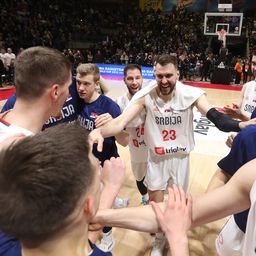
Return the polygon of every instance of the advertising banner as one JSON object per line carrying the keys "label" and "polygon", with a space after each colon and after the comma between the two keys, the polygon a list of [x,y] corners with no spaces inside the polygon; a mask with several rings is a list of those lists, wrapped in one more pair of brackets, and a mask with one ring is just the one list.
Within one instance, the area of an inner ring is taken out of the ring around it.
{"label": "advertising banner", "polygon": [[[125,66],[119,65],[114,65],[100,64],[96,64],[99,68],[100,69],[100,73],[104,78],[116,80],[122,80],[123,78],[123,71]],[[142,67],[142,75],[144,79],[154,79],[153,74],[153,67]]]}

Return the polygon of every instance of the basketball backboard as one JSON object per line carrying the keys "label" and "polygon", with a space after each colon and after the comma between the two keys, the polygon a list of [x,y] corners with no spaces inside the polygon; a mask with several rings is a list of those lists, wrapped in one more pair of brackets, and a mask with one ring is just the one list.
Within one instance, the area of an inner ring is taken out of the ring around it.
{"label": "basketball backboard", "polygon": [[225,30],[227,34],[225,35],[230,36],[240,36],[241,34],[242,25],[243,17],[243,13],[223,13],[219,12],[221,13],[205,13],[204,26],[204,34],[207,35],[217,35],[217,32],[223,29]]}

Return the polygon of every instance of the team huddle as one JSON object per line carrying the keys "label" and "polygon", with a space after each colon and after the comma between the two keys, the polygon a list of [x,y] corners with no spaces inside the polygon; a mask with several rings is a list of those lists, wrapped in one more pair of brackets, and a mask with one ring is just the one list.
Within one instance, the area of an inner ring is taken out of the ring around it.
{"label": "team huddle", "polygon": [[[16,94],[10,97],[3,107],[0,119],[0,256],[49,255],[110,255],[115,243],[112,232],[112,227],[119,227],[155,233],[155,239],[150,256],[161,256],[168,241],[172,255],[189,255],[187,232],[190,228],[233,214],[216,240],[216,249],[219,255],[255,255],[255,187],[254,182],[256,178],[252,170],[256,165],[256,148],[253,143],[256,135],[256,112],[248,114],[243,106],[255,106],[254,98],[247,97],[250,90],[256,86],[254,81],[244,86],[243,95],[240,105],[226,106],[223,114],[210,105],[203,90],[180,83],[176,56],[166,54],[158,56],[154,63],[154,71],[155,81],[142,88],[143,80],[141,67],[135,64],[129,64],[124,69],[124,81],[128,91],[115,101],[105,95],[103,80],[96,64],[80,64],[77,68],[76,77],[71,77],[71,65],[66,57],[56,50],[44,47],[33,47],[25,50],[18,56],[15,65],[15,80]],[[219,169],[213,177],[205,194],[195,199],[186,194],[189,181],[189,154],[194,149],[193,114],[194,106],[221,130],[227,132],[232,131],[239,132],[235,138],[230,138],[231,152],[218,163]],[[118,209],[111,209],[120,198],[116,198],[125,178],[125,166],[118,153],[116,142],[124,146],[129,146],[131,166],[141,198],[141,206]],[[256,55],[252,56],[252,70],[256,70]],[[168,200],[164,201],[165,190],[169,191]],[[96,245],[101,235],[100,243]]]}

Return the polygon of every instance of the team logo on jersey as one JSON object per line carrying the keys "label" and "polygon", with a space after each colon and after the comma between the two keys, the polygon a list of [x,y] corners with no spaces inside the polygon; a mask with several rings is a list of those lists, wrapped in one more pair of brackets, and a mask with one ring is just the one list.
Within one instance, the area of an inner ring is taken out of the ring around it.
{"label": "team logo on jersey", "polygon": [[99,115],[95,112],[91,112],[90,117],[91,118],[95,118],[95,120],[98,116]]}
{"label": "team logo on jersey", "polygon": [[159,155],[165,155],[165,151],[164,147],[155,147],[155,153]]}
{"label": "team logo on jersey", "polygon": [[139,143],[137,139],[133,139],[133,143],[134,147],[139,147]]}

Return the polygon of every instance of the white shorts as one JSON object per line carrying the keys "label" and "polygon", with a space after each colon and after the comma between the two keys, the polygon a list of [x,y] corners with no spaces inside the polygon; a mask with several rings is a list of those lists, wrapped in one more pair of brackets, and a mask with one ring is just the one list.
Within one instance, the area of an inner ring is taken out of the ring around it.
{"label": "white shorts", "polygon": [[223,256],[242,256],[243,247],[244,241],[244,236],[245,236],[244,232],[240,230],[240,229],[235,222],[234,217],[235,216],[231,216],[221,231],[217,238],[215,242],[216,248],[218,255]]}
{"label": "white shorts", "polygon": [[135,162],[131,162],[131,167],[136,180],[139,181],[141,181],[145,176],[146,175],[148,162],[138,162],[140,163]]}
{"label": "white shorts", "polygon": [[167,186],[173,183],[182,186],[185,191],[187,191],[189,178],[189,155],[181,155],[180,157],[160,156],[150,155],[149,158],[148,167],[144,182],[146,187],[151,191],[160,190],[166,190]]}

